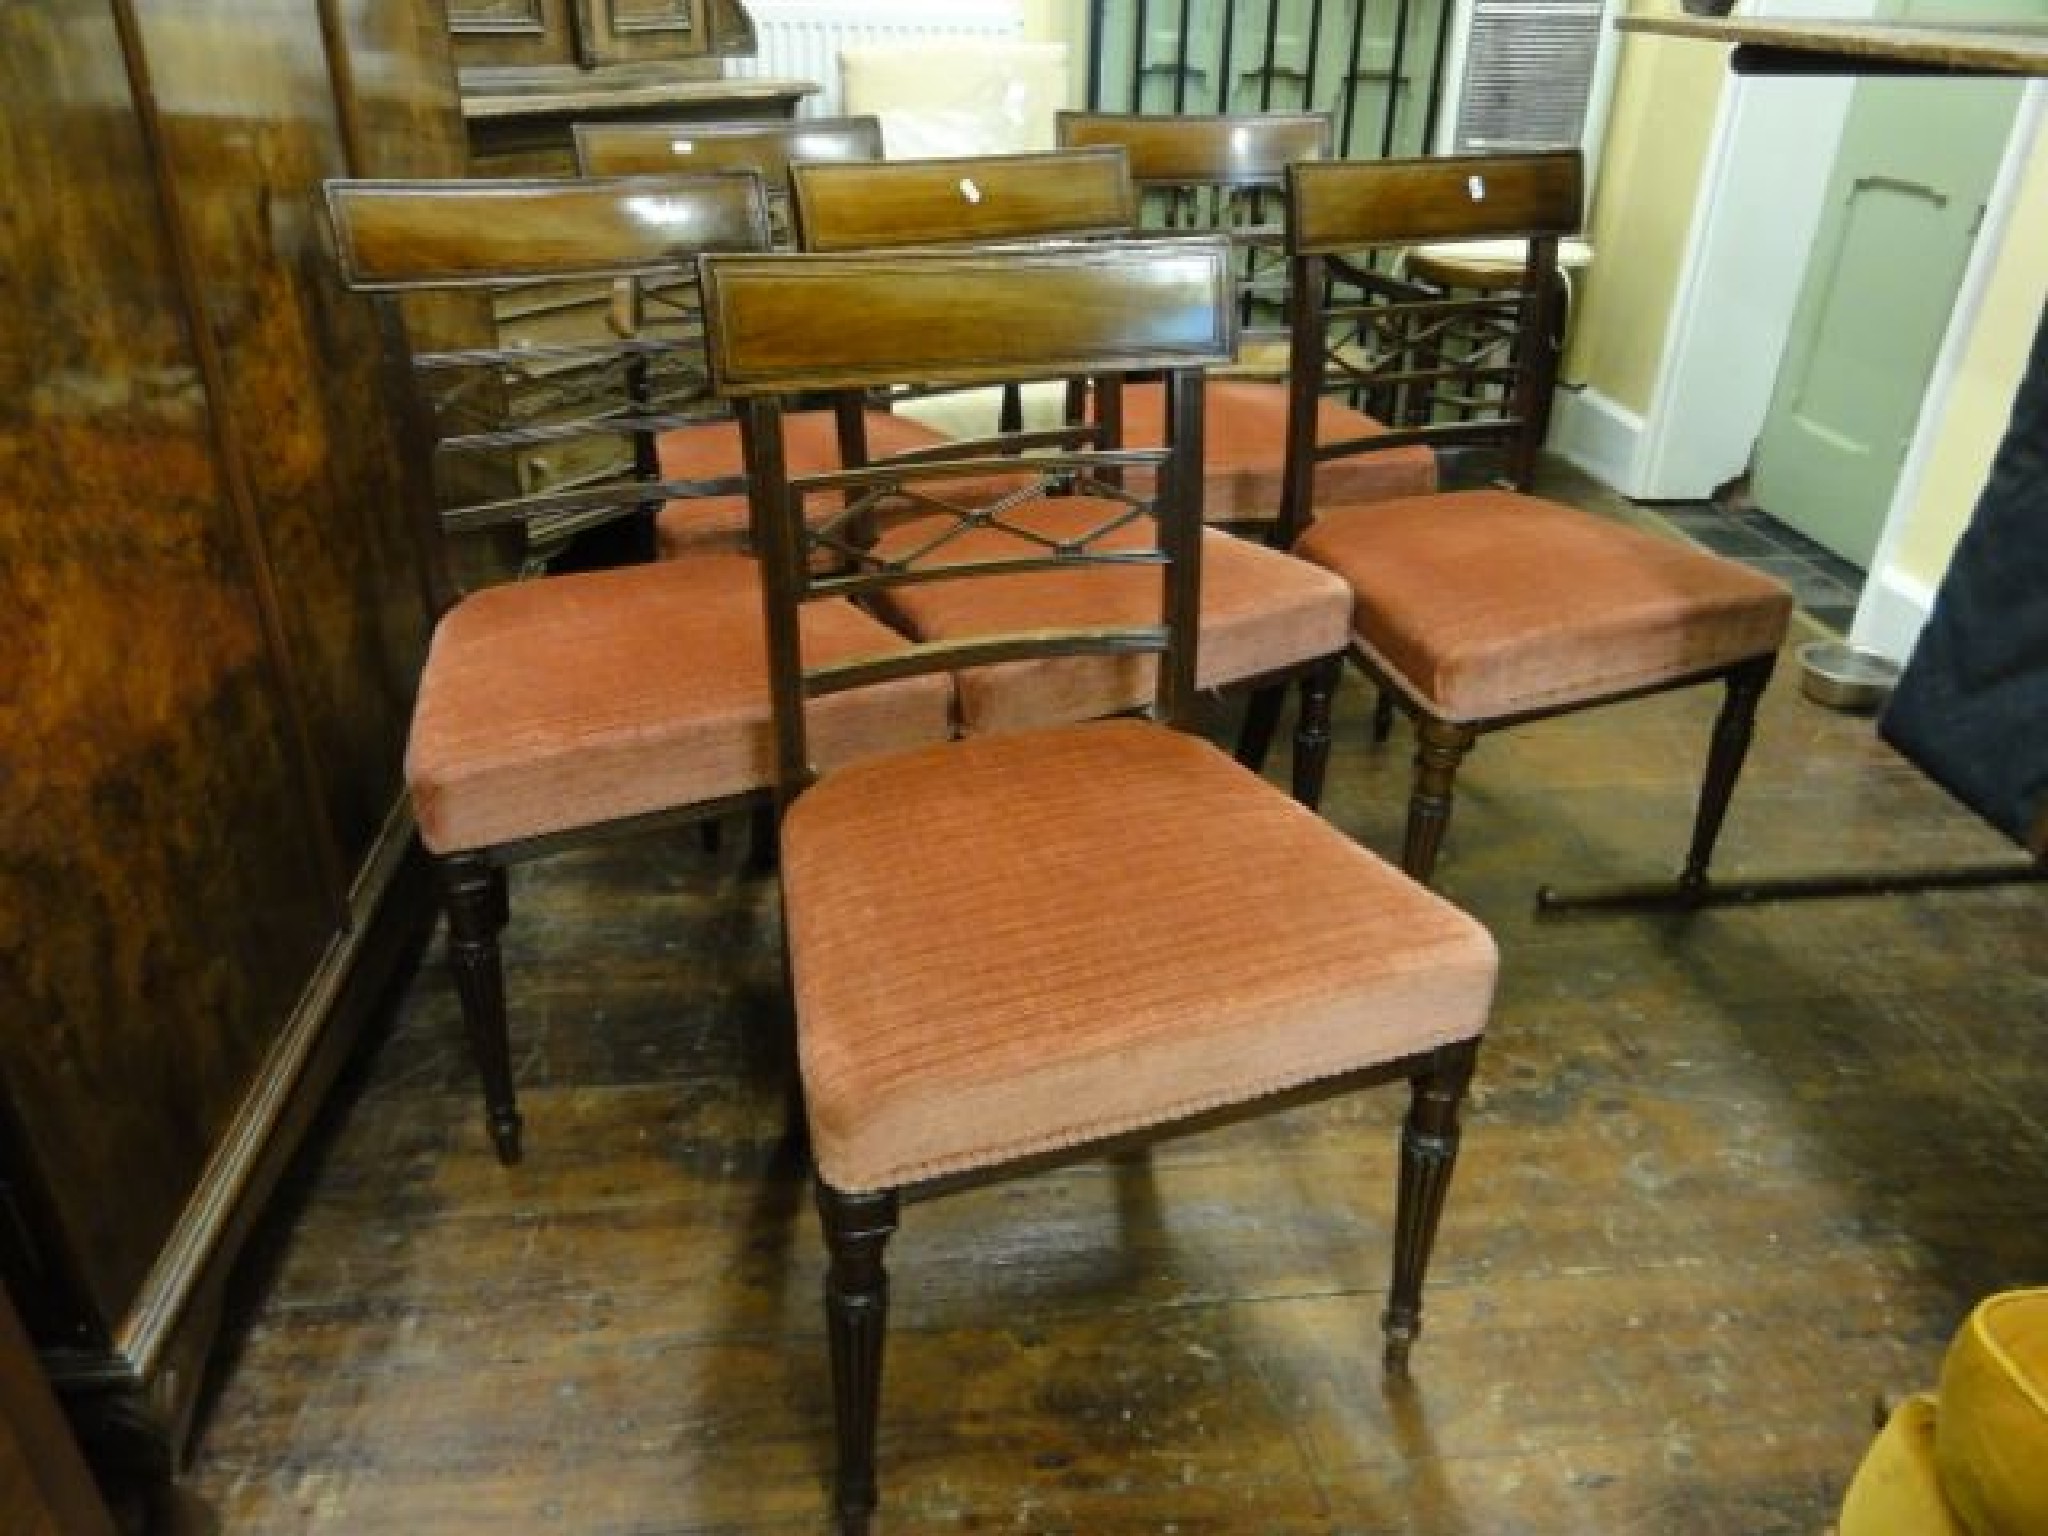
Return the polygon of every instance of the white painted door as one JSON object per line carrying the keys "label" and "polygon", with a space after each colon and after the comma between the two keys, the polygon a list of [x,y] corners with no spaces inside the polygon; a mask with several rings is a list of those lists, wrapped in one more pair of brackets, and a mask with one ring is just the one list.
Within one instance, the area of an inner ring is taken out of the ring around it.
{"label": "white painted door", "polygon": [[[1751,495],[1765,511],[1866,570],[1880,534],[2020,97],[2020,84],[2006,80],[1866,80],[1857,85],[1753,465]],[[1919,16],[1964,8],[1922,1],[1892,13]],[[2009,14],[2034,15],[2041,0],[2007,1]],[[1973,16],[1996,14],[1992,0],[1969,0]]]}

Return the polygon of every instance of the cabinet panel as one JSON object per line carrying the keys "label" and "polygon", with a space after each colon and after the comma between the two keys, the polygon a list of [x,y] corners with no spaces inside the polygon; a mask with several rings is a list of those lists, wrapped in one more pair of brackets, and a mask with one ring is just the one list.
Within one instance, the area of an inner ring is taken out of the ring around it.
{"label": "cabinet panel", "polygon": [[574,0],[580,63],[593,66],[643,59],[669,58],[706,51],[696,32],[693,0]]}
{"label": "cabinet panel", "polygon": [[526,68],[574,66],[575,60],[572,0],[448,0],[446,25],[453,37],[455,57],[459,63]]}
{"label": "cabinet panel", "polygon": [[136,1294],[238,1100],[267,1035],[288,1011],[328,939],[335,900],[308,837],[308,805],[247,551],[217,455],[219,422],[210,409],[113,9],[54,0],[23,0],[0,10],[0,98],[7,102],[8,131],[0,136],[0,182],[10,189],[9,217],[0,221],[0,263],[15,301],[0,307],[0,562],[9,591],[9,667],[0,688],[7,813],[0,831],[0,1074],[36,1172],[67,1192],[54,1208],[79,1282],[77,1331],[105,1334]]}
{"label": "cabinet panel", "polygon": [[378,397],[377,341],[367,306],[340,286],[327,247],[319,184],[350,169],[323,38],[299,0],[245,0],[232,7],[195,7],[186,0],[135,0],[148,76],[163,118],[165,167],[196,268],[208,339],[220,362],[220,401],[252,510],[252,556],[263,563],[277,607],[281,660],[309,747],[309,766],[336,869],[354,869],[384,824],[401,778],[399,761],[424,626],[419,589],[409,578],[419,555],[404,509],[398,457],[385,413],[362,406]]}

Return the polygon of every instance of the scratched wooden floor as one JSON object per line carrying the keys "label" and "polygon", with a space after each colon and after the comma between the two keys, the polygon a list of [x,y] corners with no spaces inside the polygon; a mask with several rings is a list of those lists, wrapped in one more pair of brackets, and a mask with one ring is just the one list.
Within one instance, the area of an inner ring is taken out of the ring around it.
{"label": "scratched wooden floor", "polygon": [[[1432,1277],[1412,1388],[1388,1391],[1376,1367],[1400,1094],[1388,1091],[912,1209],[894,1249],[896,1317],[884,1407],[884,1536],[944,1531],[1381,1536],[1756,1536],[1823,1530],[1868,1434],[1873,1397],[1931,1382],[1948,1331],[1982,1292],[2048,1277],[2048,890],[2039,887],[1648,917],[1536,921],[1533,885],[1644,876],[1674,868],[1713,699],[1701,694],[1645,702],[1489,739],[1468,768],[1440,884],[1493,927],[1504,949],[1503,984]],[[801,1178],[779,1154],[774,886],[685,836],[570,855],[517,872],[508,963],[529,1159],[507,1172],[488,1153],[450,987],[434,954],[333,1113],[252,1271],[189,1480],[231,1534],[569,1532],[598,1536],[822,1532],[828,1427],[816,1233]],[[2011,850],[1848,719],[1802,701],[1784,666],[1723,844],[1727,872],[1980,860]],[[1363,691],[1346,684],[1330,814],[1374,849],[1396,847],[1411,737],[1369,748]]]}

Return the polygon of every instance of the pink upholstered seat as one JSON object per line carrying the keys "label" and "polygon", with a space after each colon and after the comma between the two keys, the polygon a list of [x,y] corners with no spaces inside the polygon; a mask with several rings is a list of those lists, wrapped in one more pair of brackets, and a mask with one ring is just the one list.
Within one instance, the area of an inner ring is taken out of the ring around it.
{"label": "pink upholstered seat", "polygon": [[[1204,534],[1197,686],[1217,689],[1341,653],[1346,647],[1351,599],[1343,580],[1306,562],[1218,531]],[[1158,572],[1147,566],[1016,574],[900,588],[877,603],[878,613],[913,637],[928,642],[1032,628],[1140,623],[1158,610]],[[1152,695],[1153,669],[1150,658],[1042,657],[963,672],[957,679],[961,730],[979,734],[1080,720],[1137,708]],[[1045,540],[1071,538],[1122,510],[1118,504],[1083,497],[1042,501],[1008,521]],[[991,526],[953,539],[946,552],[962,561],[1032,554],[1028,538]],[[921,518],[904,523],[883,538],[883,552],[916,547],[952,521]],[[1108,546],[1131,548],[1142,542],[1134,528],[1111,538]]]}
{"label": "pink upholstered seat", "polygon": [[[662,558],[708,552],[732,552],[746,549],[748,534],[747,500],[744,492],[728,496],[679,498],[667,502],[656,517],[658,552]],[[664,479],[708,480],[741,474],[742,462],[738,426],[728,419],[668,431],[658,439],[660,471]],[[832,412],[818,409],[791,415],[788,440],[792,474],[820,473],[842,467]],[[868,411],[865,416],[868,454],[877,459],[943,442],[943,435],[913,420],[884,411]]]}
{"label": "pink upholstered seat", "polygon": [[1706,554],[1685,544],[1550,501],[1502,491],[1481,490],[1353,507],[1328,505],[1296,546],[1296,553],[1338,574],[1355,595],[1354,640],[1376,667],[1434,717],[1474,723],[1603,699],[1718,669],[1775,650],[1787,626],[1793,600],[1783,585],[1747,567]]}
{"label": "pink upholstered seat", "polygon": [[[1287,251],[1294,307],[1289,352],[1294,409],[1320,397],[1365,394],[1402,425],[1402,437],[1457,455],[1499,449],[1498,474],[1514,490],[1484,489],[1359,503],[1331,492],[1331,458],[1379,456],[1373,443],[1322,444],[1290,462],[1280,526],[1295,553],[1338,574],[1356,597],[1351,653],[1381,689],[1374,734],[1384,737],[1398,702],[1415,718],[1419,741],[1401,864],[1416,878],[1430,878],[1449,822],[1460,765],[1483,732],[1680,685],[1723,684],[1685,862],[1674,885],[1647,890],[1650,901],[1698,901],[1792,607],[1790,593],[1770,577],[1674,538],[1530,495],[1556,370],[1557,245],[1582,221],[1583,167],[1576,149],[1511,154],[1296,163],[1288,169]],[[1388,274],[1360,254],[1419,242],[1515,240],[1522,257],[1515,278],[1472,300]],[[1298,416],[1289,441],[1309,438]]]}
{"label": "pink upholstered seat", "polygon": [[[758,569],[738,554],[708,556],[488,588],[462,599],[438,624],[420,686],[407,759],[407,777],[423,842],[437,854],[499,845],[673,807],[717,801],[772,784],[774,756]],[[925,676],[826,701],[816,711],[819,753],[830,762],[938,739],[950,734],[951,690],[944,679]],[[807,639],[820,656],[846,657],[904,648],[902,638],[845,603],[817,605],[805,613]]]}
{"label": "pink upholstered seat", "polygon": [[[1205,519],[1212,523],[1271,523],[1279,514],[1285,478],[1287,392],[1285,384],[1262,380],[1211,377],[1205,381],[1206,427],[1204,450]],[[1409,445],[1332,461],[1318,468],[1317,505],[1372,502],[1435,492],[1438,482],[1434,454],[1425,446]],[[1123,440],[1134,445],[1154,445],[1162,439],[1163,390],[1156,384],[1138,384],[1125,390]],[[1329,442],[1384,434],[1387,429],[1376,420],[1331,398],[1318,402],[1318,441]]]}
{"label": "pink upholstered seat", "polygon": [[[1142,721],[1111,721],[946,745],[857,764],[824,779],[799,800],[784,824],[783,876],[808,1110],[819,1172],[841,1191],[876,1191],[1098,1139],[1478,1037],[1488,1008],[1496,955],[1484,929],[1201,741]],[[971,859],[906,852],[972,848]]]}

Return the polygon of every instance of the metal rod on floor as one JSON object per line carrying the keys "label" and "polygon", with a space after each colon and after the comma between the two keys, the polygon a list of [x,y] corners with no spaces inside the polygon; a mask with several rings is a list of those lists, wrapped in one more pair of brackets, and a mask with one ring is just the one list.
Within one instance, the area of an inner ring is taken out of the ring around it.
{"label": "metal rod on floor", "polygon": [[1894,895],[1925,891],[1978,888],[2048,881],[2048,863],[2036,861],[2024,864],[2005,863],[1894,870],[1848,871],[1777,876],[1688,887],[1675,880],[1618,885],[1571,892],[1544,885],[1536,892],[1535,909],[1538,916],[1611,913],[1627,911],[1690,911],[1716,907],[1759,905],[1782,901]]}

